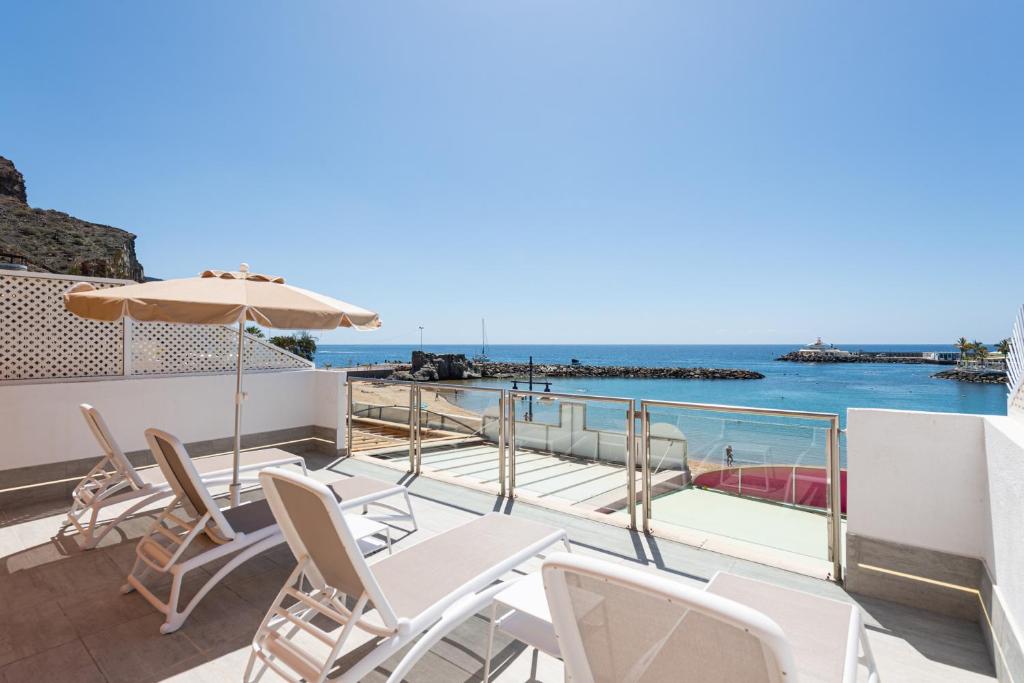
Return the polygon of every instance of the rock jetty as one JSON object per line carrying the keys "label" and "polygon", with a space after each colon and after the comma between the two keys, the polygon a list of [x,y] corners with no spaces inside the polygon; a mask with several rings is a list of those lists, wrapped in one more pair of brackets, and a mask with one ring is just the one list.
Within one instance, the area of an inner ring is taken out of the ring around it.
{"label": "rock jetty", "polygon": [[1007,381],[1007,372],[999,370],[980,370],[962,369],[958,368],[935,373],[931,377],[942,379],[948,379],[957,381],[990,384],[1005,384]]}
{"label": "rock jetty", "polygon": [[[764,375],[758,372],[740,369],[721,368],[651,367],[621,366],[601,366],[578,364],[533,364],[534,376],[559,377],[634,378],[667,379],[763,379]],[[478,365],[482,377],[522,377],[528,372],[529,366],[524,363],[491,362]]]}
{"label": "rock jetty", "polygon": [[[764,375],[758,372],[740,369],[718,368],[706,368],[611,366],[575,364],[533,364],[533,371],[535,378],[567,377],[681,379],[699,379],[703,380],[720,379],[763,379]],[[495,362],[474,362],[467,359],[464,354],[436,354],[413,351],[411,369],[397,369],[389,379],[412,381],[439,381],[455,379],[498,378],[523,378],[529,373],[529,366],[525,363]]]}

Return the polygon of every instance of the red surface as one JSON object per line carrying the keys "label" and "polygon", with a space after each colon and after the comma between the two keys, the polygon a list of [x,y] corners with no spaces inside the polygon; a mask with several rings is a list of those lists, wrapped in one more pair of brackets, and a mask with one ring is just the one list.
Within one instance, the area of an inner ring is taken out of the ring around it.
{"label": "red surface", "polygon": [[[740,468],[728,468],[702,474],[694,479],[694,485],[753,498],[823,509],[827,508],[826,472],[824,468],[796,466],[749,466]],[[846,513],[847,470],[840,471],[841,512]]]}

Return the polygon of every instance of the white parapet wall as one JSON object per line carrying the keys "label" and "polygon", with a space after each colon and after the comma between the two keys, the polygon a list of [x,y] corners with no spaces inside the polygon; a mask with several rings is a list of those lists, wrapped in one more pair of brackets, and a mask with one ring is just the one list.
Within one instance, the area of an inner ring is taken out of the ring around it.
{"label": "white parapet wall", "polygon": [[[99,409],[126,453],[146,449],[143,429],[155,426],[175,434],[187,443],[222,439],[233,435],[235,377],[229,374],[185,376],[160,376],[0,385],[0,471],[58,463],[97,456],[99,451],[78,409],[80,403],[90,403]],[[247,373],[244,381],[243,434],[258,434],[310,427],[335,430],[337,443],[344,444],[344,372],[304,370]]]}
{"label": "white parapet wall", "polygon": [[862,409],[848,410],[848,470],[847,587],[851,590],[980,621],[991,646],[994,662],[1001,680],[1024,680],[1024,538],[1020,529],[1024,514],[1024,423],[1015,417]]}

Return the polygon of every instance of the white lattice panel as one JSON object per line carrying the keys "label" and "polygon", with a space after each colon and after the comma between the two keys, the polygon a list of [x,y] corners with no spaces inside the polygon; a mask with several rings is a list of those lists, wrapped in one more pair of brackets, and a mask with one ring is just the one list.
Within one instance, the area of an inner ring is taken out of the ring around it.
{"label": "white lattice panel", "polygon": [[[123,326],[121,322],[107,323],[88,321],[65,311],[62,296],[77,281],[40,277],[4,275],[0,277],[0,380],[13,380],[121,375],[123,371]],[[108,282],[94,284],[99,288],[119,285]]]}
{"label": "white lattice panel", "polygon": [[[63,305],[63,294],[76,283],[89,280],[96,288],[116,287],[127,283],[47,276],[36,276],[6,273],[0,275],[0,381],[87,377],[120,376],[124,374],[125,322],[107,323],[85,320],[66,311]],[[132,375],[143,375],[232,372],[236,369],[237,331],[230,327],[131,322],[128,347]],[[244,360],[246,369],[259,370],[306,368],[310,363],[264,341],[247,337]]]}
{"label": "white lattice panel", "polygon": [[[133,322],[131,332],[132,374],[169,374],[227,372],[236,370],[237,330],[229,327]],[[309,367],[309,363],[264,342],[247,337],[244,349],[244,367],[248,370],[284,369]]]}
{"label": "white lattice panel", "polygon": [[1019,418],[1024,419],[1024,306],[1021,306],[1010,339],[1010,350],[1006,358],[1009,391],[1008,406],[1008,414]]}

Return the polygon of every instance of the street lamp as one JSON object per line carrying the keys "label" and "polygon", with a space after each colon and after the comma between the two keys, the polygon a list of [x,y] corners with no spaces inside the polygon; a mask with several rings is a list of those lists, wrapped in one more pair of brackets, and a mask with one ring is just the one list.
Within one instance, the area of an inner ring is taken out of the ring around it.
{"label": "street lamp", "polygon": [[423,349],[423,332],[424,328],[423,326],[419,326],[420,342],[419,341],[420,351],[424,350]]}
{"label": "street lamp", "polygon": [[[532,355],[529,357],[528,370],[528,391],[532,392],[534,384],[533,373],[533,360]],[[524,420],[531,423],[533,419],[533,398],[532,394],[528,398],[528,409]],[[550,393],[550,387],[551,383],[548,381],[542,381],[538,380],[537,384],[544,384],[546,393]],[[513,378],[513,390],[518,390],[517,380]]]}

